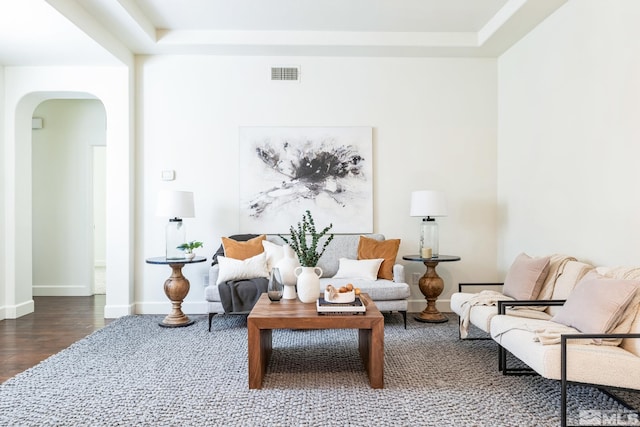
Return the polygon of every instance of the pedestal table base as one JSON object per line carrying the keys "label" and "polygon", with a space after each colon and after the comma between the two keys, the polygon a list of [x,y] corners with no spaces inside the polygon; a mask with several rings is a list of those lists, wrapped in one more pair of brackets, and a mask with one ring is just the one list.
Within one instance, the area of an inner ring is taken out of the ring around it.
{"label": "pedestal table base", "polygon": [[419,279],[419,287],[422,293],[425,297],[427,301],[427,306],[423,311],[414,317],[417,321],[428,323],[443,323],[448,321],[447,317],[442,314],[436,307],[436,303],[437,299],[444,289],[444,281],[438,275],[436,271],[438,261],[429,260],[431,261],[424,261],[424,264],[427,268],[426,273]]}
{"label": "pedestal table base", "polygon": [[165,327],[184,327],[195,323],[181,311],[181,306],[190,289],[190,283],[183,275],[181,270],[184,264],[181,263],[169,264],[172,269],[172,275],[164,282],[164,290],[167,297],[171,300],[172,306],[172,311],[158,325]]}

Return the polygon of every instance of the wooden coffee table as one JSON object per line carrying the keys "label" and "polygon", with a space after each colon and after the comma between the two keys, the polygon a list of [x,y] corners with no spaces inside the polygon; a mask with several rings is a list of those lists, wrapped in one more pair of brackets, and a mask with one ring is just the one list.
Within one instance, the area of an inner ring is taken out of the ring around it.
{"label": "wooden coffee table", "polygon": [[383,388],[384,350],[384,318],[367,294],[361,294],[360,296],[367,309],[365,315],[321,315],[317,314],[315,303],[303,303],[298,300],[283,300],[273,303],[268,299],[267,294],[263,293],[249,315],[247,320],[248,330],[248,361],[249,389],[258,389],[262,387],[262,383],[272,350],[272,330],[277,329],[359,329],[359,351],[368,375],[371,388],[378,389]]}

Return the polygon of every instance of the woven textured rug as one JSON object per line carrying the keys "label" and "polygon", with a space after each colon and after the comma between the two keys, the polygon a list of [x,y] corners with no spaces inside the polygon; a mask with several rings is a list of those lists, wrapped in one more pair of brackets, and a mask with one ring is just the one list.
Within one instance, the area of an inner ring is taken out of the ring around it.
{"label": "woven textured rug", "polygon": [[[261,390],[249,390],[247,374],[247,333],[245,316],[216,316],[209,333],[205,316],[194,316],[196,323],[189,327],[172,329],[158,327],[163,316],[129,316],[119,319],[43,362],[0,385],[0,425],[7,426],[297,426],[407,426],[411,425],[504,426],[559,426],[560,383],[534,376],[506,377],[497,372],[497,345],[491,341],[459,341],[454,317],[447,324],[425,324],[409,319],[408,330],[403,328],[401,315],[385,315],[385,389],[371,390],[357,348],[357,330],[278,330],[273,333],[274,352]],[[625,410],[609,397],[592,387],[570,386],[570,414],[575,420],[581,412],[601,408],[606,411]]]}

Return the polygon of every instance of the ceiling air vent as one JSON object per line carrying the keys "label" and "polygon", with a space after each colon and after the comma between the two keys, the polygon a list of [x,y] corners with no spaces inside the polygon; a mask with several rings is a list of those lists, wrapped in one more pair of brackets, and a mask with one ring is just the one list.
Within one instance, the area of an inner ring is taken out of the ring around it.
{"label": "ceiling air vent", "polygon": [[300,67],[271,67],[271,81],[299,81]]}

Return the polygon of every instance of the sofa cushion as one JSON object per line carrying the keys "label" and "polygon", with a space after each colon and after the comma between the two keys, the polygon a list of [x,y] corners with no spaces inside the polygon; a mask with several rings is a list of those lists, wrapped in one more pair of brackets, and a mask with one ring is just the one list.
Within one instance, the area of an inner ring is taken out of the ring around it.
{"label": "sofa cushion", "polygon": [[378,301],[406,300],[410,295],[410,286],[406,283],[399,283],[383,279],[379,279],[374,281],[361,279],[345,278],[321,278],[319,293],[323,293],[326,288],[326,286],[330,284],[338,288],[347,284],[351,283],[354,287],[359,288],[362,293],[367,293],[380,309]]}
{"label": "sofa cushion", "polygon": [[383,258],[374,259],[356,260],[345,258],[340,258],[338,271],[334,276],[334,278],[359,278],[369,280],[377,280],[379,268],[383,261]]}
{"label": "sofa cushion", "polygon": [[[258,237],[258,235],[254,234],[235,234],[237,235],[232,235],[227,238],[229,238],[238,241],[246,241],[256,237]],[[219,247],[217,250],[214,254],[212,258],[212,266],[216,265],[218,263],[217,261],[217,257],[220,256],[225,256],[224,249],[224,247],[221,243]]]}
{"label": "sofa cushion", "polygon": [[[634,339],[631,338],[622,340],[621,347],[639,357],[640,357],[640,339],[636,338]],[[634,316],[629,329],[629,333],[640,334],[640,303],[635,311],[635,316]],[[628,314],[632,315],[632,311]]]}
{"label": "sofa cushion", "polygon": [[[325,252],[319,260],[317,266],[323,270],[322,277],[332,278],[337,272],[339,265],[339,259],[344,258],[357,259],[357,252],[360,235],[335,234],[334,238],[326,248]],[[380,234],[368,234],[367,237],[380,241],[384,241],[384,236]],[[324,238],[319,241],[319,248],[323,244]]]}
{"label": "sofa cushion", "polygon": [[358,260],[383,258],[383,261],[377,274],[377,277],[382,279],[393,280],[393,266],[395,263],[400,243],[400,239],[392,239],[381,241],[364,236],[360,236],[357,251],[357,256]]}
{"label": "sofa cushion", "polygon": [[270,272],[274,266],[284,257],[284,251],[283,246],[279,245],[267,240],[264,240],[261,242],[266,256],[267,268]]}
{"label": "sofa cushion", "polygon": [[242,260],[221,256],[218,257],[218,262],[220,269],[216,284],[219,284],[227,281],[263,277],[269,277],[269,273],[267,269],[266,259],[266,255],[264,252],[252,257]]}
{"label": "sofa cushion", "polygon": [[582,279],[568,297],[564,305],[551,320],[558,323],[573,327],[584,333],[609,333],[613,331],[623,317],[627,307],[635,297],[640,286],[640,282],[635,281],[606,278],[591,272]]}
{"label": "sofa cushion", "polygon": [[540,300],[545,299],[550,299],[557,280],[562,274],[567,264],[572,261],[576,261],[576,258],[563,254],[553,254],[549,256],[549,269],[536,299]]}
{"label": "sofa cushion", "polygon": [[549,270],[550,257],[541,257],[533,258],[523,253],[517,256],[509,270],[505,279],[503,290],[504,295],[514,298],[516,300],[531,300],[537,298],[542,285],[546,278]]}
{"label": "sofa cushion", "polygon": [[[622,266],[614,267],[604,267],[602,266],[595,269],[600,274],[606,277],[633,280],[640,280],[640,267],[626,267]],[[629,338],[622,341],[621,347],[640,357],[640,339],[634,338]],[[640,333],[640,304],[638,304],[634,318],[629,329],[629,333]],[[631,310],[628,314],[633,317],[633,311]]]}
{"label": "sofa cushion", "polygon": [[262,241],[266,239],[266,235],[260,235],[246,241],[238,241],[231,238],[222,237],[222,244],[224,248],[224,257],[231,258],[238,260],[243,260],[254,256],[264,252]]}
{"label": "sofa cushion", "polygon": [[[556,280],[551,297],[551,299],[558,300],[566,300],[569,295],[579,281],[588,273],[594,270],[595,266],[578,261],[569,261],[566,264],[562,272]],[[561,308],[561,306],[549,306],[546,311],[552,316],[556,314]]]}
{"label": "sofa cushion", "polygon": [[[581,340],[568,345],[568,379],[572,381],[623,387],[638,389],[639,385],[636,374],[630,375],[630,373],[640,372],[640,358],[620,347],[612,346],[589,345],[590,340]],[[553,322],[534,319],[527,319],[504,315],[494,316],[491,322],[491,335],[498,343],[541,375],[546,378],[559,380],[561,360],[559,344],[549,345],[544,345],[534,340],[535,336],[534,330],[544,329],[554,326]]]}
{"label": "sofa cushion", "polygon": [[596,270],[598,273],[606,277],[622,279],[631,280],[640,280],[640,267],[627,267],[620,266],[616,267],[597,267]]}

